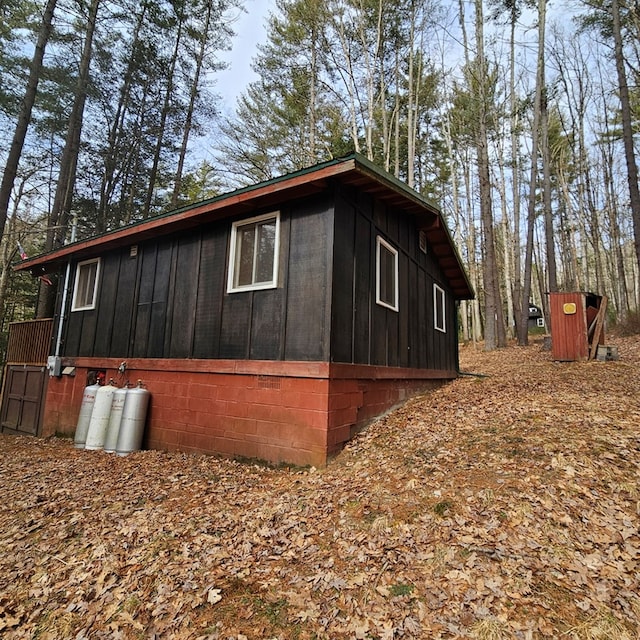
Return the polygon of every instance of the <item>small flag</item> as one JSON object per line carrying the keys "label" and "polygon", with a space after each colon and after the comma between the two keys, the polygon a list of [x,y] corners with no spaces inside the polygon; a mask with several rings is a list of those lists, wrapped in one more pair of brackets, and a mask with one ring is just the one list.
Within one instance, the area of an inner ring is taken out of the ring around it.
{"label": "small flag", "polygon": [[[17,244],[18,250],[21,260],[26,260],[28,256],[19,241]],[[38,278],[45,284],[51,286],[53,285],[52,281],[48,277],[47,275],[42,275]]]}

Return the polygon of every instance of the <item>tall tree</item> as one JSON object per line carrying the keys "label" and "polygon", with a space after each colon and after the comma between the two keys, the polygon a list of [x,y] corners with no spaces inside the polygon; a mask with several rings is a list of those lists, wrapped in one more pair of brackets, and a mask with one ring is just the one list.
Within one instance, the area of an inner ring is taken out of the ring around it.
{"label": "tall tree", "polygon": [[[88,88],[90,67],[98,11],[101,0],[91,0],[88,10],[86,27],[74,100],[68,122],[66,138],[60,162],[59,172],[54,199],[48,221],[45,250],[49,251],[62,245],[66,236],[73,196],[83,120]],[[53,315],[55,300],[55,290],[52,286],[42,288],[38,300],[37,317],[48,317]]]}
{"label": "tall tree", "polygon": [[623,47],[619,0],[611,0],[611,9],[615,63],[618,81],[625,160],[627,171],[627,178],[634,233],[636,258],[640,269],[640,189],[638,185],[638,170],[635,155],[632,120],[632,114]]}
{"label": "tall tree", "polygon": [[51,34],[53,21],[57,0],[48,0],[43,13],[42,20],[30,67],[26,90],[22,100],[0,187],[0,239],[3,234],[12,192],[30,121],[35,102],[42,69],[45,50]]}
{"label": "tall tree", "polygon": [[[130,160],[134,155],[137,145],[132,143],[131,128],[127,125],[132,113],[135,119],[136,103],[136,90],[145,75],[144,63],[153,58],[153,48],[146,47],[143,38],[143,31],[149,10],[149,2],[143,1],[130,14],[134,20],[130,41],[127,45],[120,43],[120,58],[124,60],[124,66],[116,65],[121,78],[117,93],[118,99],[114,106],[111,101],[113,84],[109,83],[103,99],[103,110],[107,116],[107,138],[100,141],[99,154],[102,161],[102,169],[100,179],[99,199],[95,221],[95,229],[98,233],[106,231],[110,225],[117,226],[123,221],[125,214],[122,207],[114,207],[114,199],[126,173]],[[114,67],[114,56],[109,56],[105,63]],[[108,68],[102,72],[108,74]]]}
{"label": "tall tree", "polygon": [[[504,220],[505,240],[505,270],[512,265],[511,289],[512,311],[509,315],[513,316],[517,335],[527,331],[528,317],[523,319],[522,308],[522,271],[521,248],[521,150],[522,110],[516,82],[518,53],[517,46],[517,28],[524,9],[532,8],[533,0],[493,0],[489,3],[494,9],[496,22],[505,13],[509,30],[509,77],[508,84],[510,160],[508,164],[511,175],[511,193],[510,202],[512,209],[511,230],[508,221]],[[527,323],[524,328],[520,327],[523,320]]]}
{"label": "tall tree", "polygon": [[156,141],[148,183],[147,195],[142,213],[143,217],[147,217],[151,214],[154,195],[158,186],[158,172],[167,129],[167,123],[172,105],[172,101],[175,99],[174,88],[176,81],[176,68],[182,43],[183,33],[186,26],[187,13],[183,0],[172,0],[171,5],[173,14],[168,17],[169,25],[175,25],[175,33],[172,53],[168,61],[166,79],[166,84],[164,88],[159,122],[157,126]]}
{"label": "tall tree", "polygon": [[484,252],[483,270],[485,301],[485,348],[487,351],[506,346],[506,336],[498,271],[492,202],[488,142],[488,121],[491,107],[487,90],[487,81],[490,75],[484,51],[485,46],[483,32],[484,18],[481,0],[475,0],[476,58],[474,68],[478,110],[478,118],[475,136],[480,197],[480,212],[482,225]]}
{"label": "tall tree", "polygon": [[518,328],[518,344],[523,345],[528,344],[528,330],[529,304],[531,295],[534,243],[534,233],[536,218],[536,212],[538,177],[539,139],[543,94],[545,82],[544,55],[546,20],[546,0],[538,0],[538,49],[536,59],[536,70],[535,93],[533,107],[533,120],[531,134],[531,163],[527,215],[527,229],[521,307],[521,318]]}
{"label": "tall tree", "polygon": [[280,131],[281,146],[288,149],[287,153],[291,159],[292,168],[298,169],[312,164],[327,157],[327,147],[331,148],[331,141],[327,123],[330,117],[330,108],[327,103],[326,88],[321,82],[321,75],[325,65],[327,11],[323,0],[279,0],[277,4],[278,12],[269,17],[269,33],[267,42],[259,48],[259,54],[254,63],[254,67],[271,96],[277,98],[271,109],[274,128]]}
{"label": "tall tree", "polygon": [[201,19],[194,23],[187,26],[187,32],[193,44],[189,49],[190,55],[194,60],[194,66],[192,70],[189,66],[187,73],[190,77],[186,81],[188,89],[189,101],[186,109],[182,131],[182,135],[170,204],[172,208],[177,207],[182,193],[183,176],[189,143],[193,128],[196,123],[194,120],[202,87],[202,77],[208,71],[214,71],[223,65],[214,61],[211,54],[221,47],[230,34],[228,29],[222,22],[222,13],[227,7],[229,3],[218,0],[204,0],[203,5],[196,13]]}

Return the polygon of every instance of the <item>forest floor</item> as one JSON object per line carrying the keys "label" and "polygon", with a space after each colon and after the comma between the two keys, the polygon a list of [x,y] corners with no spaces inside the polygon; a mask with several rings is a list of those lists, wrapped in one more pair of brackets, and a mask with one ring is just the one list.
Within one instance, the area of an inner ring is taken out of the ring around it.
{"label": "forest floor", "polygon": [[146,451],[123,457],[74,449],[71,440],[0,437],[0,635],[4,638],[312,639],[475,638],[482,640],[514,638],[640,639],[640,337],[615,339],[621,358],[616,362],[556,363],[538,344],[488,353],[468,347],[461,348],[461,369],[470,373],[436,391],[417,397],[369,426],[325,469],[276,468],[210,457]]}

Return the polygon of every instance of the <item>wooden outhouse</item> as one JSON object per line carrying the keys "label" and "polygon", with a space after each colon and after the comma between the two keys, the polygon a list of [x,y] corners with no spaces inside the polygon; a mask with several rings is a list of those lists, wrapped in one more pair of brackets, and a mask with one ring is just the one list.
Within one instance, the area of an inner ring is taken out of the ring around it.
{"label": "wooden outhouse", "polygon": [[592,293],[578,292],[555,292],[549,294],[551,332],[552,346],[552,356],[555,360],[564,361],[576,361],[587,360],[594,357],[598,345],[604,344],[605,339],[604,324],[604,317],[606,310],[606,297]]}
{"label": "wooden outhouse", "polygon": [[70,274],[66,295],[61,284],[52,353],[59,354],[47,386],[42,433],[73,432],[88,374],[99,370],[120,383],[141,379],[152,394],[144,446],[149,448],[205,452],[321,466],[368,421],[408,397],[458,375],[457,301],[474,295],[440,211],[413,190],[356,154],[229,193],[26,260],[17,267],[38,275],[55,271]]}

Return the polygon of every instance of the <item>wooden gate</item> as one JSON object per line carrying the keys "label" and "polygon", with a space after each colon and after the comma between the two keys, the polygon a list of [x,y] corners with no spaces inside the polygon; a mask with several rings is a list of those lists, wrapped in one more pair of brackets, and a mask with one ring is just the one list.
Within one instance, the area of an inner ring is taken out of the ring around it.
{"label": "wooden gate", "polygon": [[38,435],[40,424],[40,416],[43,403],[47,371],[45,366],[15,365],[7,365],[5,372],[5,385],[2,406],[0,413],[0,422],[2,433]]}
{"label": "wooden gate", "polygon": [[53,323],[51,319],[22,322],[10,324],[7,351],[7,363],[4,370],[2,402],[0,406],[0,432],[16,434],[38,435],[40,431],[40,422],[48,377],[46,362],[50,349]]}

